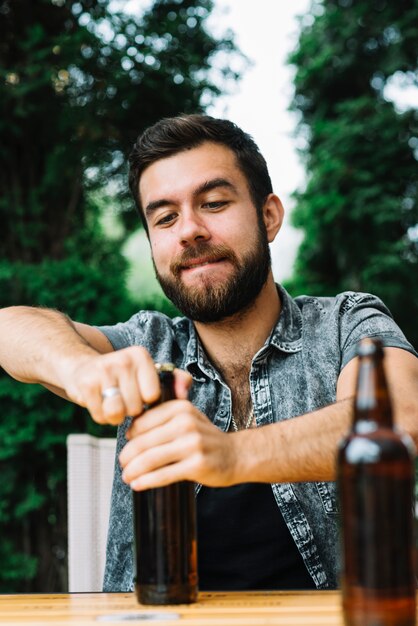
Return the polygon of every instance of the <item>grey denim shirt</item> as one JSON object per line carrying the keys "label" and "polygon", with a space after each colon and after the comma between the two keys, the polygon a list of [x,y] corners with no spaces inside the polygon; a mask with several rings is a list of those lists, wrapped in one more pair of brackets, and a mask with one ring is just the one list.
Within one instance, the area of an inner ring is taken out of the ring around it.
{"label": "grey denim shirt", "polygon": [[[401,348],[416,354],[396,324],[382,301],[370,294],[347,292],[328,298],[301,296],[294,299],[278,285],[282,306],[280,317],[265,345],[253,357],[250,375],[250,387],[257,427],[289,419],[315,410],[335,402],[337,379],[343,367],[354,357],[358,340],[365,336],[382,338],[386,346]],[[231,418],[231,392],[205,354],[191,321],[186,318],[171,319],[157,312],[140,311],[126,322],[99,328],[108,338],[116,350],[137,344],[144,346],[156,362],[169,361],[190,372],[194,381],[188,398],[221,430],[228,431]],[[292,537],[317,588],[329,589],[338,587],[339,558],[338,537],[338,502],[335,483],[331,482],[272,483],[272,491]],[[121,479],[121,470],[116,457],[103,591],[131,591],[134,585],[132,494],[129,487]],[[128,417],[118,431],[117,456],[125,443],[125,433],[129,423]]]}

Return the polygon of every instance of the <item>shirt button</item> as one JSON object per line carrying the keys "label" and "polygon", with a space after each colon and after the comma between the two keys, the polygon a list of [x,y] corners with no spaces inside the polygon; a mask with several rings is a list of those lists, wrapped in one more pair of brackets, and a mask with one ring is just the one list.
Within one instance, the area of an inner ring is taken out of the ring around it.
{"label": "shirt button", "polygon": [[227,415],[227,411],[222,409],[223,410],[219,411],[219,417],[225,417]]}

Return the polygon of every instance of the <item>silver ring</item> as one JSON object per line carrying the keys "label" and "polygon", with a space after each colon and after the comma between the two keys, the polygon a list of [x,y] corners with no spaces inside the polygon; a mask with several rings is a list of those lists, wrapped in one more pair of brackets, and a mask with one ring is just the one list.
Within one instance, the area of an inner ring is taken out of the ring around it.
{"label": "silver ring", "polygon": [[102,397],[103,401],[106,399],[115,397],[121,395],[121,393],[120,388],[116,386],[112,386],[107,388],[102,391]]}

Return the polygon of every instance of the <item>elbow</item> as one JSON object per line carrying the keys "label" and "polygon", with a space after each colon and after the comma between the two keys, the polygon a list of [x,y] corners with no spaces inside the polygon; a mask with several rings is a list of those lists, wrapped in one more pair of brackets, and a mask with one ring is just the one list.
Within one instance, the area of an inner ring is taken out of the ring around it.
{"label": "elbow", "polygon": [[397,422],[400,428],[409,435],[412,440],[414,444],[416,449],[418,450],[418,402],[414,402],[413,406],[409,405],[407,409],[402,410],[399,414],[399,418]]}

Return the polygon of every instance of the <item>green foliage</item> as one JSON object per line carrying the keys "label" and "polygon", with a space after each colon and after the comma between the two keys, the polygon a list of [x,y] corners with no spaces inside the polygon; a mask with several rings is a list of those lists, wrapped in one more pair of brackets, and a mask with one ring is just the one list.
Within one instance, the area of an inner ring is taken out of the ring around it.
{"label": "green foliage", "polygon": [[[2,547],[0,578],[0,591],[8,591],[65,589],[66,580],[66,461],[65,444],[68,433],[77,432],[114,436],[113,428],[104,429],[94,425],[86,411],[51,394],[40,386],[23,385],[4,375],[0,378],[0,395],[3,419],[0,423],[0,466],[3,479],[0,485],[0,525],[2,536],[8,539]],[[74,319],[100,324],[128,318],[136,309],[128,297],[119,276],[124,270],[123,258],[109,255],[102,258],[100,264],[92,262],[88,263],[76,256],[57,261],[48,259],[37,265],[3,261],[0,265],[0,290],[4,306],[16,303],[54,307],[64,310]]]}
{"label": "green foliage", "polygon": [[294,291],[328,296],[344,290],[371,291],[382,297],[411,341],[418,345],[416,322],[418,311],[418,293],[415,286],[418,267],[418,243],[413,233],[418,220],[418,173],[416,157],[418,122],[418,112],[413,109],[400,114],[385,97],[385,86],[394,73],[403,73],[406,81],[417,70],[418,18],[418,0],[391,3],[386,1],[323,0],[312,4],[314,19],[303,18],[298,47],[289,60],[297,67],[293,108],[301,113],[299,132],[305,143],[303,154],[308,172],[307,188],[296,195],[297,205],[293,215],[294,224],[306,232],[296,260],[294,277],[287,286]]}
{"label": "green foliage", "polygon": [[[160,117],[201,110],[220,90],[209,70],[216,51],[234,52],[232,38],[215,39],[205,28],[205,21],[212,9],[212,0],[159,0],[142,16],[111,12],[107,0],[0,0],[0,222],[3,228],[0,243],[0,307],[21,304],[51,307],[65,311],[72,318],[92,324],[107,324],[126,319],[138,308],[159,308],[172,315],[176,311],[166,302],[133,302],[125,286],[127,263],[119,251],[127,233],[124,227],[140,224],[126,196],[125,164],[127,154],[137,134]],[[0,535],[0,591],[61,591],[66,589],[66,438],[69,433],[78,432],[114,436],[114,429],[95,426],[86,411],[51,394],[39,386],[22,385],[3,374],[0,378],[0,394],[3,418],[0,423]],[[102,215],[109,207],[123,218],[113,233],[103,231]],[[235,78],[226,61],[221,70],[225,78]]]}

